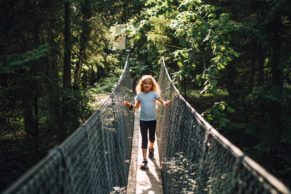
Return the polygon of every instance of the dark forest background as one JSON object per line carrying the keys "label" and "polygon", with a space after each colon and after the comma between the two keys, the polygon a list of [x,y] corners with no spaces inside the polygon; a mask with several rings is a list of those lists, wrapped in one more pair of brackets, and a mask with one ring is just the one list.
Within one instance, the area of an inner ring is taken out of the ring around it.
{"label": "dark forest background", "polygon": [[159,72],[161,57],[164,57],[172,77],[183,95],[206,119],[235,144],[290,187],[291,183],[291,54],[291,2],[287,0],[128,0],[121,1],[75,0],[17,0],[13,1],[1,0],[0,5],[0,173],[0,191],[4,189],[43,157],[52,148],[61,142],[89,117],[95,109],[94,104],[95,96],[103,92],[109,92],[120,75],[125,56],[125,51],[113,51],[110,45],[110,27],[116,24],[127,24],[127,46],[131,51],[131,69],[134,80],[145,74],[152,74],[157,77]]}
{"label": "dark forest background", "polygon": [[82,0],[17,0],[13,1],[7,0],[0,0],[0,7],[0,173],[0,191],[4,189],[43,157],[48,151],[61,142],[93,113],[96,93],[111,91],[121,72],[125,56],[122,51],[112,51],[110,44],[110,27],[118,23],[125,23],[129,18],[138,13],[139,8],[142,4],[138,1],[104,1]]}

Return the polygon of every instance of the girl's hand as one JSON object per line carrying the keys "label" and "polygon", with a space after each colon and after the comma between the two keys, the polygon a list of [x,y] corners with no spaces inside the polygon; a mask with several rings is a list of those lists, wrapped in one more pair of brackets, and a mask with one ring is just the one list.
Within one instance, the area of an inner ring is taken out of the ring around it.
{"label": "girl's hand", "polygon": [[124,106],[130,107],[129,108],[129,110],[132,110],[134,108],[133,104],[132,104],[127,101],[125,101],[123,102]]}
{"label": "girl's hand", "polygon": [[130,105],[131,104],[127,101],[125,101],[124,100],[123,105],[129,107]]}
{"label": "girl's hand", "polygon": [[171,100],[166,100],[168,101],[164,101],[163,105],[166,107],[168,107],[171,102]]}

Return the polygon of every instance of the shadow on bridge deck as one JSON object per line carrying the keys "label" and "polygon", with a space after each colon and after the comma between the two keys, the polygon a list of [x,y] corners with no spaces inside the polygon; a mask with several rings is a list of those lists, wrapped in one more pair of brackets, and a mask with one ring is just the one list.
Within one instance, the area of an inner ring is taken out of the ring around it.
{"label": "shadow on bridge deck", "polygon": [[136,110],[135,119],[133,137],[132,150],[128,181],[127,192],[129,194],[162,194],[163,192],[161,176],[160,162],[159,157],[157,143],[155,143],[155,153],[154,160],[148,160],[148,169],[145,171],[140,169],[140,165],[141,165],[143,160],[142,155],[141,142],[141,138],[139,126],[139,114]]}

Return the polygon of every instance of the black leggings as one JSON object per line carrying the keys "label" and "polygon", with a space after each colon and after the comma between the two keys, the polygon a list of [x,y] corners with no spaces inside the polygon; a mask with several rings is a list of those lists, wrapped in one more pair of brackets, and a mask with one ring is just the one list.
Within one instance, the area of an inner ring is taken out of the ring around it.
{"label": "black leggings", "polygon": [[140,127],[142,138],[142,149],[147,149],[148,145],[148,130],[149,132],[149,138],[150,142],[154,142],[155,140],[156,123],[156,120],[150,121],[141,121],[140,119]]}

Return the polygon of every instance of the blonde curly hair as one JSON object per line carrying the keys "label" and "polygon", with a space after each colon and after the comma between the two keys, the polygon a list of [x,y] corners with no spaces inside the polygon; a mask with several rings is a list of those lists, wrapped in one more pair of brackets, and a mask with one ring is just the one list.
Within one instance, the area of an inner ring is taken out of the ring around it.
{"label": "blonde curly hair", "polygon": [[138,94],[142,92],[144,92],[143,85],[143,84],[145,81],[146,80],[150,80],[152,85],[152,91],[154,91],[158,93],[159,96],[160,94],[160,89],[159,85],[155,79],[150,75],[143,75],[141,79],[139,81],[136,87],[136,93]]}

